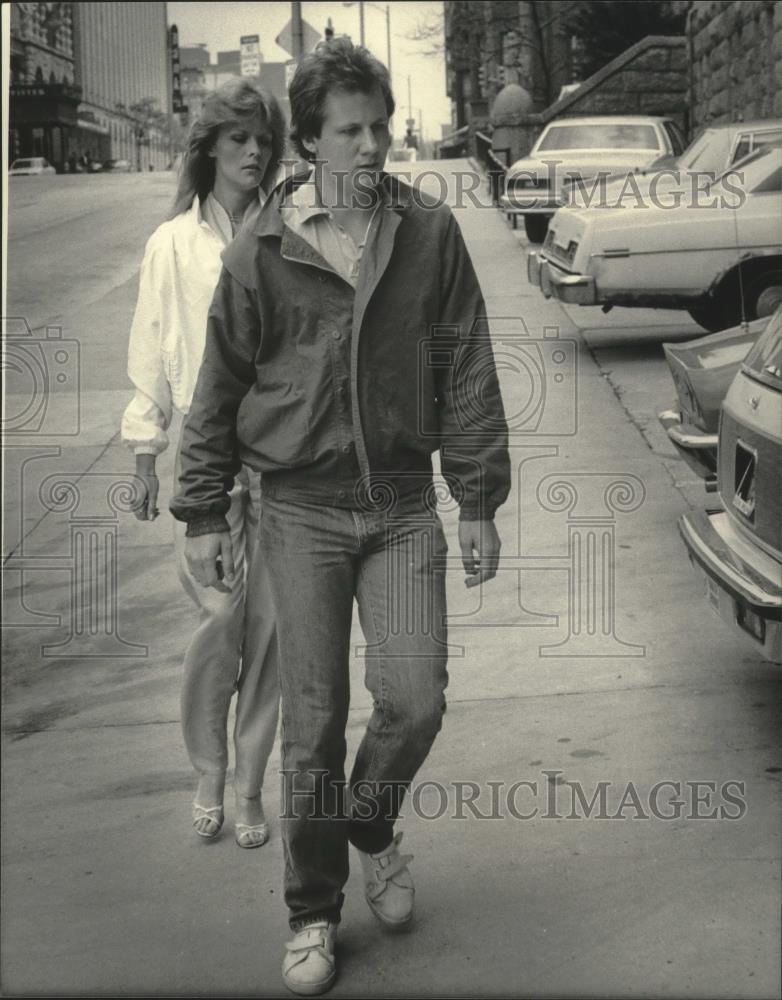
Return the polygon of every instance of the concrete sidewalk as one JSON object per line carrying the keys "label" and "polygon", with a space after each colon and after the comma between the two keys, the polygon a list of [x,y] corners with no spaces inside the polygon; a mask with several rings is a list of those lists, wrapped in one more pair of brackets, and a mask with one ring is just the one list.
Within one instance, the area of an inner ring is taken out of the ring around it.
{"label": "concrete sidewalk", "polygon": [[[481,203],[456,211],[486,296],[514,441],[517,473],[512,497],[497,515],[506,567],[482,595],[464,589],[457,565],[449,574],[452,655],[445,727],[421,773],[403,825],[417,887],[417,918],[410,934],[386,936],[363,902],[357,869],[350,878],[339,941],[340,976],[331,996],[551,996],[770,997],[780,989],[779,751],[776,700],[778,669],[753,657],[731,634],[710,621],[674,528],[683,503],[658,456],[648,449],[562,310],[527,285],[520,242],[480,191]],[[189,816],[194,783],[178,726],[179,669],[194,613],[175,576],[168,516],[148,525],[106,513],[118,536],[118,634],[126,645],[114,657],[43,657],[40,646],[67,640],[71,623],[70,540],[76,513],[42,506],[38,487],[52,475],[78,471],[84,506],[95,513],[109,485],[132,468],[115,432],[128,396],[92,388],[82,395],[82,434],[18,474],[24,513],[24,558],[40,557],[40,570],[27,572],[25,594],[7,587],[6,604],[32,627],[7,630],[3,788],[3,995],[239,996],[284,994],[279,971],[288,930],[282,895],[283,857],[279,829],[278,749],[272,757],[264,798],[273,838],[260,851],[242,851],[233,842],[230,796],[224,833],[212,844],[193,836]],[[578,502],[599,503],[612,482],[624,478],[609,516],[614,631],[573,655],[580,577],[569,587],[569,544],[577,525],[561,481],[575,482]],[[588,798],[605,781],[615,813],[629,784],[644,803],[656,782],[743,782],[746,813],[739,819],[638,818],[632,803],[617,819],[571,819],[570,782],[579,782]],[[347,759],[352,760],[371,708],[360,658],[354,655]],[[128,328],[134,292],[131,284],[91,308],[97,320]],[[542,388],[559,421],[530,435],[530,416]],[[698,657],[681,662],[681,640],[695,628],[701,633]],[[452,196],[465,161],[438,162]],[[173,449],[160,462],[163,510],[168,499]],[[540,361],[541,385],[515,363],[520,353]],[[556,332],[564,353],[565,382],[554,380]],[[456,512],[444,512],[452,556],[456,556]],[[35,611],[62,615],[62,624],[35,627]],[[435,164],[399,165],[420,175]],[[433,174],[421,180],[428,191],[437,185]],[[475,792],[477,811],[462,803]]]}

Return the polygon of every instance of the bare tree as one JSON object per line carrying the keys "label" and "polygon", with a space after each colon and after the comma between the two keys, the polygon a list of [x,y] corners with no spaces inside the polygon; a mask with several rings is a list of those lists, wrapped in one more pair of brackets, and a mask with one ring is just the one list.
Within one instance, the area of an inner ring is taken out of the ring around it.
{"label": "bare tree", "polygon": [[405,35],[408,40],[421,43],[421,54],[428,56],[438,56],[443,54],[445,50],[445,20],[443,9],[436,11],[432,11],[420,16],[415,27]]}

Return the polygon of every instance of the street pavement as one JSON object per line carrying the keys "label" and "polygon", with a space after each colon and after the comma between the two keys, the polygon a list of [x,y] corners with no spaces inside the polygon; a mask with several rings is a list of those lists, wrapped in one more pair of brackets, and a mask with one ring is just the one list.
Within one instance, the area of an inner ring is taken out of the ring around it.
{"label": "street pavement", "polygon": [[[456,213],[484,290],[512,436],[515,488],[496,520],[504,544],[500,576],[477,593],[462,586],[454,509],[442,510],[454,563],[448,574],[450,677],[445,725],[415,784],[401,824],[417,887],[416,921],[408,934],[387,936],[368,913],[354,863],[339,936],[340,975],[332,996],[537,996],[772,997],[780,993],[780,674],[711,614],[677,535],[677,517],[708,499],[673,452],[654,415],[674,398],[660,344],[701,332],[681,313],[563,308],[526,284],[525,240],[490,206],[484,184]],[[240,851],[233,841],[230,797],[224,834],[214,843],[201,842],[189,828],[193,781],[179,731],[178,673],[195,614],[175,575],[168,514],[143,525],[126,512],[132,457],[119,444],[119,419],[130,394],[125,374],[127,339],[144,242],[171,203],[170,174],[16,180],[11,183],[7,316],[29,320],[7,349],[4,638],[2,987],[3,995],[282,995],[279,966],[288,934],[282,894],[283,855],[279,827],[279,749],[270,762],[264,799],[273,837],[260,851]],[[398,165],[436,195],[444,179],[451,204],[474,170],[467,160]],[[347,760],[352,757],[371,711],[355,624]],[[159,463],[165,511],[172,475],[171,449]],[[607,807],[579,805],[574,785],[587,802],[603,790]],[[48,384],[41,415],[29,401]]]}

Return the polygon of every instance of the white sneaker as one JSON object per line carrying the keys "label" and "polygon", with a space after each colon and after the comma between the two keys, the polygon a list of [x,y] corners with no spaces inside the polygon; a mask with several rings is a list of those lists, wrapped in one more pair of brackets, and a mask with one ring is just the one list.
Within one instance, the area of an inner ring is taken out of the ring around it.
{"label": "white sneaker", "polygon": [[307,925],[300,929],[286,946],[287,951],[283,961],[282,972],[283,979],[288,989],[297,994],[306,996],[322,994],[330,989],[336,978],[336,962],[334,952],[337,925],[324,919]]}
{"label": "white sneaker", "polygon": [[413,855],[401,855],[398,849],[403,835],[400,831],[386,850],[375,854],[358,851],[362,866],[365,884],[365,896],[370,907],[379,920],[387,926],[393,928],[403,927],[412,920],[415,891],[413,881],[407,866],[413,859]]}

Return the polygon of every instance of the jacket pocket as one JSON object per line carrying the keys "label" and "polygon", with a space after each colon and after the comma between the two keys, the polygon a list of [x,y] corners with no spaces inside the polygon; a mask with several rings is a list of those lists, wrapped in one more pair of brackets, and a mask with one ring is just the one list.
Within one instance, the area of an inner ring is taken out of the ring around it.
{"label": "jacket pocket", "polygon": [[264,470],[295,468],[310,464],[314,458],[309,415],[309,406],[305,395],[288,381],[267,375],[262,386],[254,385],[242,401],[237,414],[237,435],[241,444],[253,453]]}

